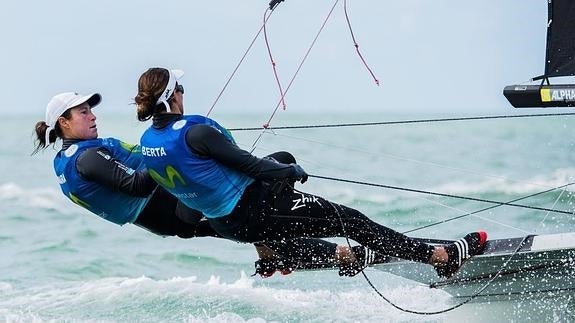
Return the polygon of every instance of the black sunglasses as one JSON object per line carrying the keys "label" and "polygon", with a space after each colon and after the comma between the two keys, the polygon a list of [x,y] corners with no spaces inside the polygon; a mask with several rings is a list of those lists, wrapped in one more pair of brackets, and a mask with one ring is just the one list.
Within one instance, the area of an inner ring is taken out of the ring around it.
{"label": "black sunglasses", "polygon": [[176,84],[175,89],[176,92],[180,92],[180,93],[184,94],[184,89],[183,85],[179,84]]}

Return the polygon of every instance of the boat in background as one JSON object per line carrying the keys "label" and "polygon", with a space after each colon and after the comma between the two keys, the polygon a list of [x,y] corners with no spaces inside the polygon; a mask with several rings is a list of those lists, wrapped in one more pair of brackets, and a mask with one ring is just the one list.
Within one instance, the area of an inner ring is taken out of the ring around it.
{"label": "boat in background", "polygon": [[523,108],[532,107],[536,108],[547,107],[568,107],[575,106],[575,84],[550,84],[549,79],[554,77],[575,76],[575,1],[569,0],[548,0],[548,15],[545,72],[543,75],[532,78],[532,81],[542,80],[540,85],[511,85],[504,88],[503,93],[509,102],[516,108]]}

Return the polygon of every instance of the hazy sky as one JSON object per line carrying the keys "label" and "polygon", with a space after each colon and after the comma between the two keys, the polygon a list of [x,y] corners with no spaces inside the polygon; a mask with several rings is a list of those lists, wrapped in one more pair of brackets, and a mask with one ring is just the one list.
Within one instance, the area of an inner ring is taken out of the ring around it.
{"label": "hazy sky", "polygon": [[[382,83],[381,87],[376,86],[356,55],[347,27],[341,0],[287,96],[288,112],[357,111],[452,112],[456,114],[509,113],[512,109],[501,93],[505,85],[524,82],[543,72],[547,9],[545,0],[493,0],[471,1],[441,0],[359,1],[349,0],[348,11],[363,54]],[[3,111],[43,115],[45,106],[52,95],[63,91],[102,92],[106,111],[131,112],[138,76],[149,67],[158,66],[179,68],[185,70],[186,108],[188,113],[205,113],[208,109],[261,24],[267,1],[257,0],[181,1],[59,0],[50,1],[4,0],[0,13],[0,26]],[[268,34],[279,74],[284,84],[288,82],[334,2],[330,0],[286,0],[276,10],[268,24]],[[261,36],[217,106],[215,115],[242,111],[269,112],[277,105],[278,92],[264,42]]]}

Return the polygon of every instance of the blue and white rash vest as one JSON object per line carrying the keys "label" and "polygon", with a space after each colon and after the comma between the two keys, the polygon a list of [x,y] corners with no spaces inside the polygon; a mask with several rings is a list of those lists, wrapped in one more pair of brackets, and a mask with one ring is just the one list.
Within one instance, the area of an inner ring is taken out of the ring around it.
{"label": "blue and white rash vest", "polygon": [[200,211],[208,218],[216,218],[230,214],[235,207],[245,190],[254,180],[250,176],[226,166],[213,159],[195,154],[186,143],[186,133],[189,127],[200,124],[212,126],[219,131],[231,142],[235,144],[234,139],[228,131],[212,119],[197,115],[183,117],[160,129],[149,127],[141,137],[142,154],[150,175],[163,187],[189,207]]}
{"label": "blue and white rash vest", "polygon": [[54,159],[54,168],[62,191],[70,200],[93,213],[111,222],[121,225],[134,222],[149,200],[151,195],[147,197],[138,197],[115,191],[101,184],[83,179],[77,170],[76,165],[77,159],[85,149],[102,147],[111,152],[111,156],[129,168],[124,171],[131,173],[144,169],[144,165],[140,147],[136,145],[130,145],[114,138],[95,139],[80,141],[59,152]]}

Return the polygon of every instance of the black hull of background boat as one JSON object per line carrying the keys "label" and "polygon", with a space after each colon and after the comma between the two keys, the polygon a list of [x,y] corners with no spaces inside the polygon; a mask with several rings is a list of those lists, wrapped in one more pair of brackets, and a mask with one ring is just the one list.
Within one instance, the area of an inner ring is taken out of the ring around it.
{"label": "black hull of background boat", "polygon": [[567,85],[512,85],[504,87],[503,94],[514,108],[534,108],[557,107],[571,107],[575,106],[575,84],[569,84]]}

